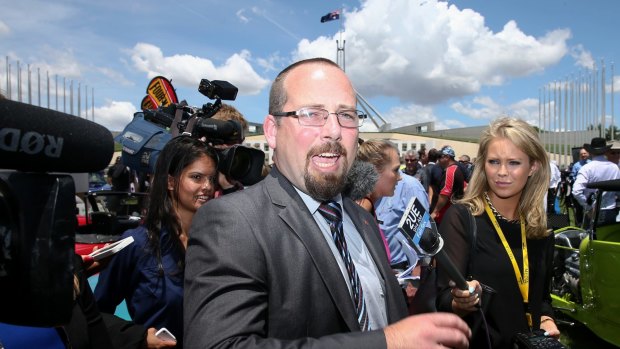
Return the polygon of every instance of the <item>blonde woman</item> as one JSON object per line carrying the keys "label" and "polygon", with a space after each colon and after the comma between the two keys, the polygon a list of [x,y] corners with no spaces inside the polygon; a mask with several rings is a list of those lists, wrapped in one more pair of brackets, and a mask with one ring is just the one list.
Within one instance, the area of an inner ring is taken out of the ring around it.
{"label": "blonde woman", "polygon": [[[544,198],[548,188],[550,173],[548,156],[533,127],[521,120],[510,118],[501,118],[494,121],[482,134],[474,171],[465,196],[446,212],[439,231],[445,242],[444,248],[462,274],[470,277],[469,290],[464,291],[454,287],[441,265],[438,266],[438,310],[454,312],[465,319],[473,329],[471,348],[486,348],[489,336],[491,348],[511,348],[510,341],[514,334],[532,329],[543,329],[549,336],[559,337],[560,333],[553,317],[549,287],[552,270],[553,246],[553,236],[547,229],[547,221]],[[483,302],[488,329],[481,325],[476,305]],[[481,283],[497,291],[492,295],[482,291]],[[474,225],[469,223],[472,214],[476,228],[475,241],[472,232]]]}

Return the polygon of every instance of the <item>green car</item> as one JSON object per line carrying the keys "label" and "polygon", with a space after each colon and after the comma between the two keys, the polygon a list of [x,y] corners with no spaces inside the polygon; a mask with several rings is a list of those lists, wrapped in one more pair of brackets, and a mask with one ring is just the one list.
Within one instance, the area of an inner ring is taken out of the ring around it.
{"label": "green car", "polygon": [[600,210],[600,203],[603,192],[617,192],[620,197],[620,179],[587,184],[588,188],[597,189],[595,204],[590,216],[592,228],[586,230],[573,227],[567,227],[555,231],[556,247],[554,263],[554,273],[552,285],[552,303],[554,308],[586,326],[599,337],[612,344],[620,347],[620,222],[609,223],[605,225],[596,224],[604,214],[617,214],[618,210]]}

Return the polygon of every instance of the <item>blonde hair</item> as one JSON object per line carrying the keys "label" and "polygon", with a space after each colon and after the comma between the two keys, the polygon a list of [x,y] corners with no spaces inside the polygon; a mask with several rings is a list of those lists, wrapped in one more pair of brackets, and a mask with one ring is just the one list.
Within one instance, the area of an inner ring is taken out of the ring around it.
{"label": "blonde hair", "polygon": [[513,118],[503,117],[493,121],[481,135],[478,152],[475,162],[474,171],[463,198],[457,202],[467,205],[475,216],[485,212],[485,202],[484,193],[489,190],[485,168],[487,157],[488,147],[491,141],[498,138],[503,138],[509,140],[529,157],[530,163],[538,163],[538,167],[528,179],[521,194],[518,210],[525,220],[528,238],[542,238],[548,235],[546,210],[543,202],[549,186],[550,176],[549,157],[534,128],[523,120]]}
{"label": "blonde hair", "polygon": [[394,149],[398,155],[398,147],[393,143],[386,140],[373,139],[371,140],[361,142],[358,149],[357,156],[357,160],[368,162],[375,166],[378,172],[381,172],[390,161],[388,149]]}

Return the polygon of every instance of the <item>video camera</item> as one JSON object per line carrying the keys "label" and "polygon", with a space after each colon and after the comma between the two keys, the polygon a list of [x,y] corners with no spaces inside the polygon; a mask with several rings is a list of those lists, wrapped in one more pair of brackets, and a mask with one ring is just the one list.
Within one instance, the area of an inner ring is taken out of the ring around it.
{"label": "video camera", "polygon": [[114,149],[112,135],[106,128],[93,122],[71,115],[18,102],[0,99],[0,322],[20,325],[50,327],[68,323],[71,317],[74,293],[73,286],[75,232],[77,228],[75,184],[72,175],[59,173],[79,173],[99,171],[109,165]]}
{"label": "video camera", "polygon": [[[264,153],[260,150],[239,145],[244,139],[244,131],[239,122],[235,120],[216,120],[211,118],[221,109],[221,100],[235,100],[238,89],[227,81],[201,79],[198,91],[216,102],[204,104],[201,108],[189,106],[185,101],[160,107],[154,110],[146,110],[134,114],[134,119],[129,123],[121,134],[114,139],[122,145],[122,160],[124,164],[137,171],[142,172],[153,173],[158,154],[169,140],[180,135],[189,135],[193,137],[205,139],[210,146],[215,146],[219,157],[218,170],[225,175],[246,185],[253,185],[262,179],[262,169],[264,161]],[[222,150],[220,145],[232,145]]]}

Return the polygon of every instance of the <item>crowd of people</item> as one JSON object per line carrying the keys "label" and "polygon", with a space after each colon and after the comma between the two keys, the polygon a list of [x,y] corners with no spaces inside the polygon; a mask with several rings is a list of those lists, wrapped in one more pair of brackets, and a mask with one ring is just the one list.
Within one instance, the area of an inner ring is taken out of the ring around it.
{"label": "crowd of people", "polygon": [[[481,135],[479,150],[473,159],[466,154],[458,154],[450,144],[434,149],[409,150],[401,158],[397,146],[386,140],[359,140],[359,129],[366,115],[356,109],[355,89],[342,69],[329,59],[315,58],[296,62],[279,73],[270,89],[268,114],[264,121],[264,134],[274,154],[274,166],[261,182],[246,188],[218,172],[218,152],[207,140],[181,135],[169,141],[159,155],[154,173],[150,175],[148,208],[142,225],[123,234],[135,241],[102,265],[94,297],[84,282],[80,286],[91,299],[88,312],[96,315],[97,337],[90,338],[121,348],[440,348],[510,348],[514,333],[542,329],[548,337],[560,337],[551,305],[549,285],[552,273],[553,235],[547,227],[548,196],[555,196],[551,162],[534,128],[521,120],[507,117],[495,119]],[[580,151],[580,160],[572,166],[573,198],[587,215],[593,203],[586,182],[620,178],[618,164],[619,150],[596,137]],[[444,250],[467,280],[468,289],[459,289],[446,266],[419,252],[398,227],[410,201],[415,198],[439,228]],[[366,162],[372,178],[354,198],[345,193],[352,166]],[[108,171],[111,187],[128,189],[131,171],[119,162]],[[616,195],[603,198],[604,222],[616,221]],[[110,315],[125,300],[132,322],[120,323]],[[155,331],[164,327],[176,337],[176,341],[156,338]],[[480,311],[487,319],[482,324]]]}

